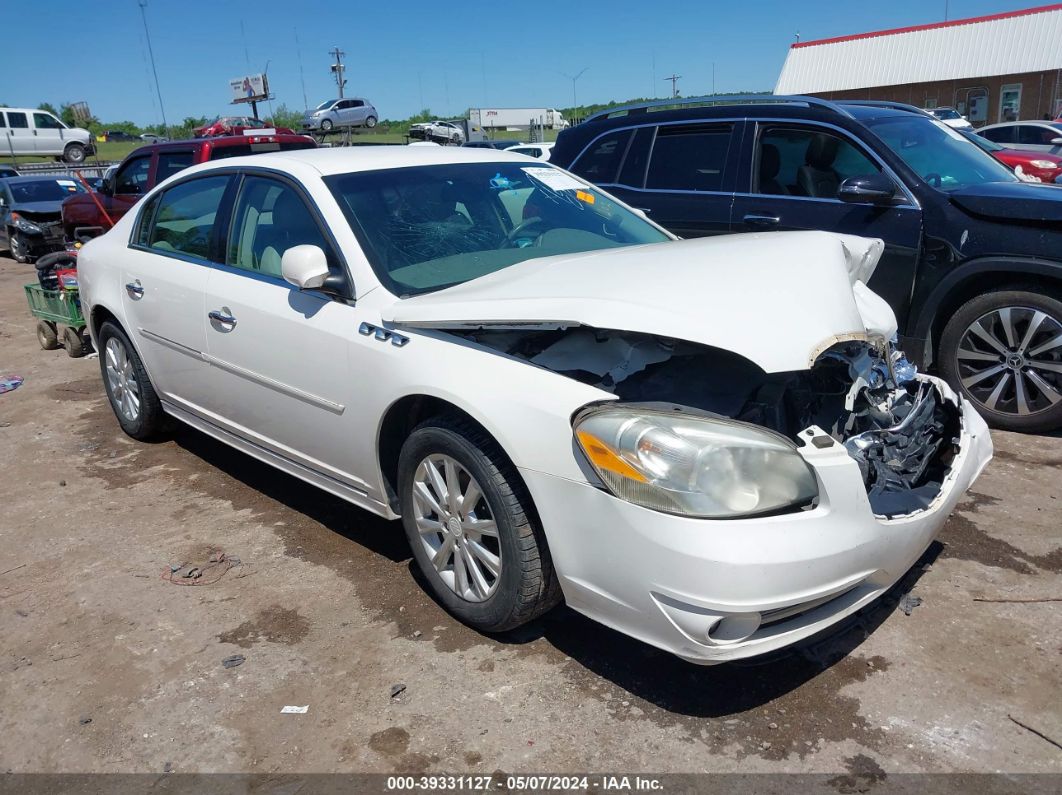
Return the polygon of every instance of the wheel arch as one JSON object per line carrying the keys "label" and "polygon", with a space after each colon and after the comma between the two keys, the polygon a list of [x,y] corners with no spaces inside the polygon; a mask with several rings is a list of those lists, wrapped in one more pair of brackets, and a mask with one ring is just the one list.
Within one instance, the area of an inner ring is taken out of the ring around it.
{"label": "wheel arch", "polygon": [[458,416],[474,424],[495,441],[513,467],[517,477],[521,477],[504,441],[492,426],[463,407],[444,397],[423,393],[412,393],[393,401],[383,414],[377,430],[376,449],[386,500],[396,515],[400,515],[397,488],[399,455],[404,442],[418,425],[431,418],[445,415]]}
{"label": "wheel arch", "polygon": [[1036,258],[992,257],[972,260],[955,269],[939,282],[918,310],[914,324],[907,336],[925,341],[924,365],[932,364],[936,357],[936,350],[945,326],[953,314],[968,300],[987,291],[1006,287],[1033,286],[1057,290],[1062,287],[1062,262]]}

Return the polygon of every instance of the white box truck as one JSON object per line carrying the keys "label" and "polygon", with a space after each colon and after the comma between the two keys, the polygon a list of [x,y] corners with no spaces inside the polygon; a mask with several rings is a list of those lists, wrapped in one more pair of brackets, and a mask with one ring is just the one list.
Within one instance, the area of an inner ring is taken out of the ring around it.
{"label": "white box truck", "polygon": [[472,108],[469,112],[469,121],[472,126],[487,130],[493,129],[514,130],[528,130],[534,121],[535,124],[541,123],[545,128],[558,130],[568,127],[569,123],[557,110],[550,108]]}

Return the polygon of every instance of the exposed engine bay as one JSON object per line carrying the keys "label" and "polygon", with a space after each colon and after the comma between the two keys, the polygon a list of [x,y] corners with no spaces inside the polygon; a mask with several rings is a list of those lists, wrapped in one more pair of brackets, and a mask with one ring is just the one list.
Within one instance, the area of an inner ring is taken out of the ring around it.
{"label": "exposed engine bay", "polygon": [[820,355],[809,370],[769,374],[738,354],[703,345],[637,333],[582,327],[556,329],[514,329],[486,328],[455,332],[466,339],[613,393],[621,400],[635,402],[668,402],[767,427],[796,441],[801,430],[817,425],[845,447],[860,468],[874,514],[893,518],[923,510],[935,499],[954,458],[961,429],[960,409],[945,399],[931,383],[915,377],[915,367],[889,346],[877,348],[865,341],[838,342]]}

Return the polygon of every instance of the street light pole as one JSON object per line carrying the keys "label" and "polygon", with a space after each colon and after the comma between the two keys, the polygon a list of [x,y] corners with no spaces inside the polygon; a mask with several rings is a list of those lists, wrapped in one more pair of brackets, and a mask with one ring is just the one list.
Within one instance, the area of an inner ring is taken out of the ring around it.
{"label": "street light pole", "polygon": [[578,105],[577,101],[576,82],[590,67],[585,67],[573,76],[565,73],[560,73],[572,80],[573,88],[573,114],[574,114]]}

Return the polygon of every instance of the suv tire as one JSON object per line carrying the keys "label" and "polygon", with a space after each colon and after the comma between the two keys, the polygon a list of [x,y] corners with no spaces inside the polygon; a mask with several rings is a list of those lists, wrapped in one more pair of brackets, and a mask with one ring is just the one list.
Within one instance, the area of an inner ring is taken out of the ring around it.
{"label": "suv tire", "polygon": [[[511,462],[494,439],[474,423],[459,417],[436,417],[415,428],[402,447],[398,465],[398,491],[403,524],[416,562],[437,600],[458,619],[482,632],[500,632],[522,625],[553,608],[561,599],[545,536],[539,526],[530,497]],[[482,533],[474,529],[477,524],[485,527]],[[426,467],[436,467],[432,476]]]}
{"label": "suv tire", "polygon": [[[99,360],[105,387],[110,404],[120,425],[125,433],[135,439],[145,441],[157,436],[165,426],[165,416],[159,399],[137,352],[122,329],[112,321],[102,323],[99,334]],[[135,411],[129,411],[130,403],[126,402],[126,392],[133,389],[138,400]]]}
{"label": "suv tire", "polygon": [[1043,432],[1053,430],[1062,425],[1062,299],[1034,288],[1008,287],[977,296],[963,304],[949,320],[942,334],[939,353],[941,373],[950,385],[971,401],[992,427],[1019,432]]}
{"label": "suv tire", "polygon": [[65,146],[63,158],[65,162],[73,164],[79,164],[85,161],[86,155],[86,149],[81,143],[72,143]]}

